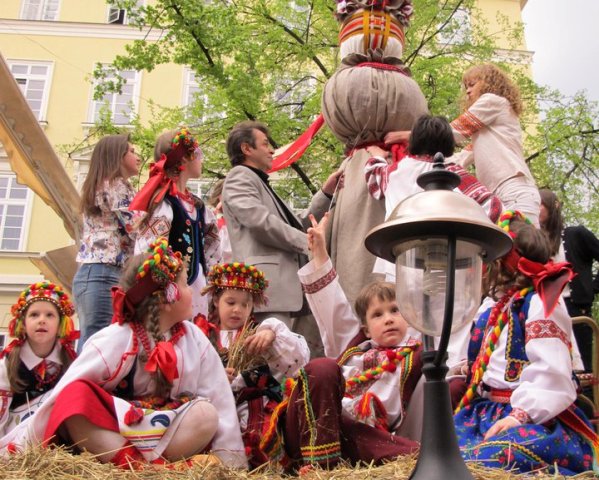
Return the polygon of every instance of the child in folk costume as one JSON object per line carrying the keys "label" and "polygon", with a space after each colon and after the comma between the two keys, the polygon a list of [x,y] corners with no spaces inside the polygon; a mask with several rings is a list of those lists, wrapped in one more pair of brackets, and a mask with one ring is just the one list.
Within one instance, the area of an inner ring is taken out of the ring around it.
{"label": "child in folk costume", "polygon": [[[447,159],[454,154],[455,143],[452,128],[444,117],[423,115],[416,122],[409,138],[408,154],[397,162],[391,161],[392,155],[378,146],[371,146],[366,149],[372,155],[365,167],[365,174],[369,192],[375,199],[385,198],[386,218],[387,220],[395,208],[406,198],[424,190],[417,183],[418,175],[433,170],[433,156],[439,152]],[[453,163],[448,163],[446,169],[458,174],[462,180],[456,190],[478,202],[491,220],[496,223],[503,208],[500,200],[475,178],[462,167]],[[459,330],[452,333],[448,349],[447,366],[451,367],[465,360],[470,329],[468,324]],[[381,258],[376,258],[374,272],[384,274],[387,281],[395,284],[395,265]],[[421,333],[408,326],[408,330],[414,338],[421,339]]]}
{"label": "child in folk costume", "polygon": [[280,409],[274,413],[284,418],[279,424],[285,426],[283,434],[278,436],[272,427],[263,440],[263,447],[273,455],[280,446],[283,435],[286,455],[293,461],[299,463],[314,463],[330,468],[343,459],[355,463],[359,461],[379,463],[417,450],[418,442],[396,435],[403,422],[410,397],[421,375],[420,344],[414,341],[406,334],[407,324],[399,312],[395,297],[394,286],[383,281],[365,286],[356,301],[357,318],[342,291],[326,250],[325,235],[327,215],[318,225],[312,217],[313,227],[308,230],[310,248],[314,259],[298,272],[307,298],[320,330],[327,358],[315,359],[300,371],[295,384],[289,394],[284,414]]}
{"label": "child in folk costume", "polygon": [[[471,142],[452,160],[465,168],[474,163],[477,178],[502,201],[505,209],[518,210],[525,214],[535,226],[539,226],[540,197],[533,177],[525,162],[522,143],[522,131],[520,126],[519,117],[522,111],[522,104],[519,89],[501,69],[491,64],[482,64],[470,68],[463,74],[463,85],[465,90],[464,111],[460,116],[451,122],[457,142],[462,145]],[[388,143],[405,139],[407,132],[393,132],[385,138]]]}
{"label": "child in folk costume", "polygon": [[113,288],[114,314],[113,324],[94,335],[85,345],[81,354],[55,388],[52,395],[32,418],[29,428],[17,435],[0,440],[0,447],[10,440],[17,448],[27,443],[57,440],[91,452],[101,461],[124,466],[186,459],[208,449],[228,466],[243,467],[247,465],[233,397],[220,358],[208,340],[196,326],[184,320],[191,317],[191,289],[187,286],[186,272],[180,253],[172,251],[163,237],[152,243],[147,254],[134,257],[129,263],[121,280],[121,286]]}
{"label": "child in folk costume", "polygon": [[292,377],[310,360],[310,350],[304,338],[294,333],[281,321],[273,317],[265,319],[256,326],[253,316],[253,307],[265,302],[264,292],[268,284],[263,273],[251,265],[236,262],[214,265],[208,275],[208,287],[204,290],[212,294],[210,322],[200,320],[198,324],[210,339],[222,358],[237,402],[237,410],[250,465],[255,468],[269,460],[260,447],[260,441],[274,409],[282,400],[281,384],[286,377]]}
{"label": "child in folk costume", "polygon": [[169,245],[187,260],[187,280],[193,291],[193,315],[208,313],[208,299],[200,294],[206,283],[206,275],[210,266],[220,261],[221,253],[219,235],[215,217],[211,210],[205,207],[204,202],[187,189],[187,180],[200,178],[202,170],[203,154],[197,140],[186,128],[176,131],[166,132],[158,138],[154,153],[155,163],[151,166],[149,179],[132,201],[130,209],[146,211],[147,214],[142,223],[135,247],[135,254],[144,252],[150,243],[160,236],[167,237]]}
{"label": "child in folk costume", "polygon": [[71,318],[74,310],[68,295],[58,286],[49,282],[43,281],[31,285],[23,291],[11,309],[13,317],[9,325],[9,335],[16,338],[0,353],[0,436],[3,436],[36,411],[52,390],[76,356],[72,343],[79,337],[79,332],[75,330]]}
{"label": "child in folk costume", "polygon": [[463,456],[487,466],[518,470],[524,472],[545,469],[569,476],[596,467],[598,438],[585,416],[574,404],[577,394],[572,372],[571,335],[571,322],[560,293],[573,274],[568,263],[555,264],[550,260],[550,249],[545,234],[526,222],[520,212],[506,211],[498,222],[514,239],[514,246],[510,253],[492,265],[487,273],[490,290],[498,300],[493,306],[480,315],[473,330],[469,353],[472,364],[470,385],[459,406],[455,418],[456,430]]}

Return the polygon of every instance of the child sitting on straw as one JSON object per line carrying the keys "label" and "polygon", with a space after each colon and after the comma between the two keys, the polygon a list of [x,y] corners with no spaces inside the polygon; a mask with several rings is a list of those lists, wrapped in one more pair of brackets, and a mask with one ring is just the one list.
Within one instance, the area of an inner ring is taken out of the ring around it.
{"label": "child sitting on straw", "polygon": [[31,418],[28,427],[0,440],[0,447],[22,448],[34,443],[60,441],[92,453],[101,461],[125,467],[187,459],[201,452],[211,451],[227,466],[244,468],[247,464],[233,397],[220,359],[206,338],[196,326],[184,320],[191,317],[192,293],[187,283],[187,273],[179,252],[173,252],[165,238],[158,238],[150,247],[147,253],[134,257],[128,262],[118,287],[113,288],[114,319],[112,324],[89,338],[80,355],[55,388],[52,395]]}
{"label": "child sitting on straw", "polygon": [[329,469],[343,459],[353,462],[379,463],[418,450],[417,442],[396,434],[403,422],[410,398],[421,375],[420,345],[406,334],[407,325],[400,313],[396,302],[394,285],[384,282],[373,283],[363,288],[356,300],[357,317],[353,312],[340,286],[326,249],[325,231],[328,214],[317,224],[312,216],[313,227],[308,230],[309,245],[314,259],[298,272],[312,311],[319,327],[327,357],[313,360],[301,370],[286,400],[274,414],[283,428],[278,432],[274,421],[263,440],[263,447],[274,457],[283,453],[297,466],[304,464],[316,464]]}
{"label": "child sitting on straw", "polygon": [[259,446],[263,432],[268,425],[270,415],[282,399],[281,383],[285,377],[292,377],[309,361],[310,353],[307,343],[303,337],[290,331],[284,323],[274,318],[267,318],[259,324],[254,324],[253,307],[265,303],[264,293],[268,283],[263,273],[254,266],[236,262],[215,265],[211,268],[205,293],[211,293],[210,321],[198,318],[195,323],[204,331],[221,356],[237,401],[237,410],[250,465],[255,468],[269,460]]}
{"label": "child sitting on straw", "polygon": [[9,335],[16,338],[0,353],[0,436],[5,435],[37,410],[58,382],[76,356],[72,343],[79,337],[70,317],[75,311],[68,295],[57,285],[45,281],[31,284],[22,292],[11,310],[13,317],[9,325]]}
{"label": "child sitting on straw", "polygon": [[486,278],[491,293],[498,301],[480,315],[473,330],[469,351],[471,366],[470,385],[459,406],[455,418],[456,431],[464,458],[488,466],[523,472],[547,470],[553,475],[572,475],[595,468],[599,443],[594,430],[580,409],[575,406],[576,388],[572,373],[571,321],[560,293],[573,275],[568,263],[555,264],[550,260],[550,249],[546,236],[518,212],[505,211],[498,222],[514,239],[514,247],[508,254],[489,267]]}

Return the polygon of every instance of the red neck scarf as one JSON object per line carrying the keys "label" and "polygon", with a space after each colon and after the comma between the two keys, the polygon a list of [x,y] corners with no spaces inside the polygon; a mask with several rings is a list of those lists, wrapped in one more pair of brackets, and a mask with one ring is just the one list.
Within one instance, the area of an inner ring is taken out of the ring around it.
{"label": "red neck scarf", "polygon": [[163,154],[158,162],[150,164],[150,177],[144,186],[135,196],[129,206],[129,210],[148,211],[151,203],[158,204],[163,200],[168,191],[173,196],[177,196],[178,192],[176,181],[168,176],[165,170],[165,165],[167,161],[167,157]]}

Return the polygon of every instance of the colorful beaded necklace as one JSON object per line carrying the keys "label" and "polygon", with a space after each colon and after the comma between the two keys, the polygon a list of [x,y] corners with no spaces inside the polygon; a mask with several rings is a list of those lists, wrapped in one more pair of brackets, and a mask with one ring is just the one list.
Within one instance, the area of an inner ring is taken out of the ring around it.
{"label": "colorful beaded necklace", "polygon": [[496,347],[500,336],[506,324],[511,312],[505,308],[510,299],[516,301],[525,297],[533,288],[529,287],[519,290],[513,286],[496,304],[491,311],[484,336],[485,339],[482,345],[478,355],[471,368],[472,376],[470,384],[454,413],[456,413],[469,404],[475,396],[479,385],[487,368],[490,358]]}
{"label": "colorful beaded necklace", "polygon": [[[346,380],[346,391],[349,392],[360,384],[366,383],[377,379],[385,372],[395,372],[399,363],[414,350],[414,347],[404,347],[399,350],[392,350],[390,349],[385,351],[386,357],[381,363],[375,367],[365,370],[359,374],[351,377]],[[341,360],[340,364],[350,356],[353,354],[361,353],[360,347],[356,347],[357,352],[352,349],[348,350]]]}

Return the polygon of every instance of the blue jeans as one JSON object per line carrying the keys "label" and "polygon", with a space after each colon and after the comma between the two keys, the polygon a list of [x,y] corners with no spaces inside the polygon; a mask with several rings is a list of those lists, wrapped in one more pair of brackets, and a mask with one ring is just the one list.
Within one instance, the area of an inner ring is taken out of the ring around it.
{"label": "blue jeans", "polygon": [[77,349],[79,353],[87,339],[95,333],[111,323],[113,313],[112,308],[111,287],[118,284],[121,273],[121,268],[114,265],[97,263],[81,264],[73,279],[73,298],[77,313],[81,335]]}

